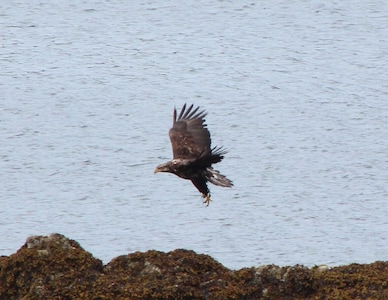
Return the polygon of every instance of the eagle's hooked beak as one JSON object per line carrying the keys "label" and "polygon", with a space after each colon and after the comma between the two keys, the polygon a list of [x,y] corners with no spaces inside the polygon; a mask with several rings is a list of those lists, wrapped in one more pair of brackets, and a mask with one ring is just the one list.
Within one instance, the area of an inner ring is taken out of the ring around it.
{"label": "eagle's hooked beak", "polygon": [[164,163],[157,166],[156,167],[154,171],[154,174],[160,172],[169,172],[169,162],[165,163]]}

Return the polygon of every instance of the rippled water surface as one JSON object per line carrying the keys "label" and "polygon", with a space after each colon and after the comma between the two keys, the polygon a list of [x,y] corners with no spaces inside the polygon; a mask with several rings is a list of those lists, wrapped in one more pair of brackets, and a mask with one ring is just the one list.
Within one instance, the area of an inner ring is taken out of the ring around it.
{"label": "rippled water surface", "polygon": [[[226,266],[232,268],[265,264],[321,264],[336,265],[354,262],[364,263],[388,259],[388,35],[387,31],[388,7],[386,0],[348,1],[182,1],[87,1],[55,2],[43,1],[2,1],[0,5],[1,46],[0,51],[0,169],[0,254],[8,255],[17,251],[28,236],[58,232],[80,242],[83,247],[105,262],[121,254],[152,249],[163,251],[184,248],[211,255]],[[223,145],[230,151],[217,169],[234,181],[233,189],[211,186],[213,202],[204,208],[201,197],[191,183],[169,174],[153,174],[154,166],[171,158],[171,148],[167,134],[172,122],[172,110],[175,105],[180,108],[185,102],[199,104],[208,111],[207,122],[215,145]]]}

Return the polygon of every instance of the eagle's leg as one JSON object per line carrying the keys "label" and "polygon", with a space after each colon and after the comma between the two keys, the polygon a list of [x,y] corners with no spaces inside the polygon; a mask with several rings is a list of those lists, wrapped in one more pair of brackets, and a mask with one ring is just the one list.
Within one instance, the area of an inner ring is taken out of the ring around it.
{"label": "eagle's leg", "polygon": [[206,194],[208,195],[203,194],[203,196],[205,199],[203,203],[205,203],[207,207],[208,206],[209,206],[211,200],[210,193]]}

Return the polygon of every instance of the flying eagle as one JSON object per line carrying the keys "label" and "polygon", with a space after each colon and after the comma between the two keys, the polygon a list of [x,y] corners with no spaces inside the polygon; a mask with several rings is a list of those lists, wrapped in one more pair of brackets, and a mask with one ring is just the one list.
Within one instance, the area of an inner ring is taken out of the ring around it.
{"label": "flying eagle", "polygon": [[212,168],[212,164],[219,163],[227,152],[221,147],[215,147],[211,148],[211,143],[210,134],[205,123],[205,117],[207,113],[198,107],[193,110],[193,104],[186,109],[186,104],[184,104],[178,118],[176,108],[174,108],[173,122],[173,126],[169,131],[169,136],[171,141],[173,153],[173,160],[167,162],[159,165],[155,169],[154,173],[161,172],[167,172],[172,173],[184,179],[190,179],[196,188],[201,192],[206,204],[209,205],[211,200],[210,193],[207,182],[224,187],[230,187],[233,185],[231,181]]}

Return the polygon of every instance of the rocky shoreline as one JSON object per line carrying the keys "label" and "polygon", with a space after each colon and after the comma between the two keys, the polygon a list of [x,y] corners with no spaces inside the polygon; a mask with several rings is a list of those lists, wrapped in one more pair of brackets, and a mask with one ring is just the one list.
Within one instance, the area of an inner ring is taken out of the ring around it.
{"label": "rocky shoreline", "polygon": [[222,265],[209,256],[186,250],[175,250],[167,253],[151,250],[143,253],[137,252],[117,257],[105,265],[82,248],[77,242],[59,234],[53,234],[49,236],[35,236],[28,238],[25,244],[13,255],[0,257],[0,299],[152,299],[388,299],[388,262],[377,262],[369,264],[354,264],[332,268],[318,267],[309,268],[299,265],[282,267],[271,265],[231,270]]}

